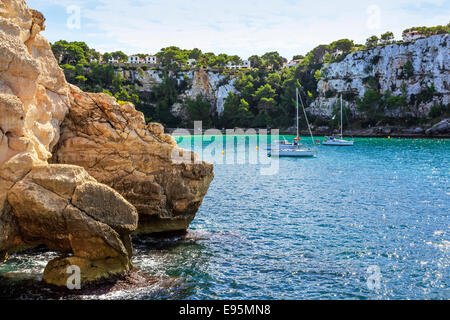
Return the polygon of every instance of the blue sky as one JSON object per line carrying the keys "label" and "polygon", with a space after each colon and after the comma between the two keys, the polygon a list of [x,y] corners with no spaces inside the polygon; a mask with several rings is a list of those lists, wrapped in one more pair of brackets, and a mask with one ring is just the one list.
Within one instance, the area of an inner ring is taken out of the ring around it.
{"label": "blue sky", "polygon": [[[156,53],[160,48],[172,45],[187,49],[197,47],[206,52],[237,54],[243,58],[271,51],[277,51],[288,59],[297,54],[304,54],[319,44],[325,44],[341,38],[348,38],[364,44],[366,38],[374,34],[378,35],[388,30],[393,31],[396,37],[400,39],[402,30],[412,26],[430,26],[450,23],[450,0],[387,0],[375,1],[353,0],[326,1],[318,0],[299,1],[293,0],[228,0],[224,1],[208,0],[187,1],[183,0],[120,0],[26,0],[30,8],[36,9],[45,14],[47,29],[43,34],[52,42],[62,39],[73,41],[84,41],[90,46],[102,52],[120,50],[128,54],[137,53]],[[80,20],[76,15],[73,6],[80,8]]]}

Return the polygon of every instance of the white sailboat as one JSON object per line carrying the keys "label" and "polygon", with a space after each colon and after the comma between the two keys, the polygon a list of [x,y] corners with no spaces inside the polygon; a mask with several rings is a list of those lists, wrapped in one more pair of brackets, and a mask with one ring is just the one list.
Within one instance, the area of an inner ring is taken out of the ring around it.
{"label": "white sailboat", "polygon": [[[276,148],[272,147],[271,152],[270,150],[269,156],[280,157],[314,157],[318,151],[308,147],[304,147],[298,142],[300,141],[299,134],[299,122],[298,105],[298,101],[299,95],[298,88],[296,88],[296,118],[297,134],[295,139],[294,137],[294,143],[286,146],[280,145]],[[315,145],[313,136],[309,124],[305,109],[302,100],[301,100],[304,113],[305,117],[311,137],[313,145]]]}
{"label": "white sailboat", "polygon": [[351,140],[347,140],[343,139],[343,111],[342,96],[341,94],[340,101],[341,107],[340,114],[341,124],[340,128],[341,128],[340,138],[338,138],[333,136],[329,137],[325,137],[325,139],[322,143],[323,145],[342,146],[353,146],[355,141]]}
{"label": "white sailboat", "polygon": [[283,140],[276,141],[270,145],[267,145],[266,149],[269,151],[273,149],[281,149],[279,148],[288,149],[294,149],[297,147],[293,144],[295,143],[288,142],[283,136]]}

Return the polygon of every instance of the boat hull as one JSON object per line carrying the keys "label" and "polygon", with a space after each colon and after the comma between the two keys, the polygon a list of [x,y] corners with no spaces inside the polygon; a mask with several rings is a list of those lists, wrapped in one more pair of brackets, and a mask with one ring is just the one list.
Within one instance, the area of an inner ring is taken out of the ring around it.
{"label": "boat hull", "polygon": [[275,152],[271,152],[270,155],[272,157],[314,157],[315,155],[314,151],[313,150],[305,149],[284,149],[282,150],[276,150]]}
{"label": "boat hull", "polygon": [[271,150],[277,150],[281,148],[286,149],[292,150],[297,148],[296,147],[295,145],[269,145],[265,148],[270,151]]}
{"label": "boat hull", "polygon": [[354,145],[354,141],[344,140],[339,139],[336,139],[332,140],[324,141],[323,140],[322,145],[335,146],[352,146]]}

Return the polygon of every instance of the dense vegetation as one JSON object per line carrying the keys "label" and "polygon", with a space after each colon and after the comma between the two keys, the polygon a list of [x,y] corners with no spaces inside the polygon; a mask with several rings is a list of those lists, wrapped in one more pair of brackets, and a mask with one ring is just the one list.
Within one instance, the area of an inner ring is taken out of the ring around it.
{"label": "dense vegetation", "polygon": [[[239,56],[208,52],[204,53],[200,49],[185,50],[174,46],[161,49],[156,55],[160,63],[158,68],[163,80],[152,87],[152,92],[142,92],[136,88],[141,85],[137,79],[132,82],[129,77],[125,78],[123,74],[130,69],[141,74],[153,66],[135,66],[101,63],[100,60],[107,61],[111,58],[120,62],[126,62],[127,56],[121,51],[101,54],[95,50],[90,48],[83,42],[69,42],[62,40],[52,44],[52,49],[66,75],[68,82],[75,84],[86,91],[107,93],[117,98],[119,102],[130,101],[134,103],[137,109],[143,112],[147,121],[158,121],[169,127],[190,126],[194,120],[202,120],[204,127],[271,127],[286,128],[294,125],[295,109],[295,89],[300,88],[302,101],[307,105],[318,96],[317,83],[326,76],[324,66],[329,63],[341,61],[351,52],[373,48],[377,46],[395,43],[393,33],[388,31],[380,35],[368,38],[364,46],[347,39],[342,39],[327,45],[319,45],[304,56],[300,55],[292,57],[299,62],[295,67],[287,68],[283,66],[288,60],[276,52],[269,52],[261,56],[255,55],[248,58],[252,67],[248,69],[230,70],[228,64],[237,65],[243,62]],[[406,92],[394,96],[391,91],[380,93],[377,78],[370,77],[364,80],[367,89],[363,98],[359,99],[355,93],[344,93],[344,100],[356,102],[358,110],[366,115],[366,123],[375,123],[384,119],[384,111],[431,101],[435,93],[434,86],[426,87],[422,92],[407,99]],[[211,112],[211,102],[200,96],[193,99],[180,99],[180,95],[189,87],[189,79],[185,73],[193,68],[214,70],[222,75],[225,82],[235,77],[234,85],[238,93],[230,93],[225,102],[223,115],[219,116]],[[425,34],[434,34],[449,30],[449,25],[430,28],[414,28]],[[317,125],[337,126],[336,117],[330,120],[311,116],[312,121]],[[403,67],[401,77],[408,80],[415,72],[409,60]],[[435,106],[429,116],[438,117],[448,113],[448,106]],[[184,114],[184,119],[176,117],[171,110],[175,103],[180,104]],[[336,96],[336,92],[330,90],[324,93],[326,97]],[[346,106],[344,113],[350,121],[351,113]],[[194,65],[187,63],[195,61]],[[145,57],[145,53],[138,56]],[[378,62],[372,61],[374,65]]]}
{"label": "dense vegetation", "polygon": [[402,36],[411,31],[417,31],[422,35],[426,37],[437,34],[442,34],[449,33],[450,31],[450,23],[445,26],[440,25],[433,27],[424,27],[426,26],[420,27],[414,27],[407,29],[403,30]]}

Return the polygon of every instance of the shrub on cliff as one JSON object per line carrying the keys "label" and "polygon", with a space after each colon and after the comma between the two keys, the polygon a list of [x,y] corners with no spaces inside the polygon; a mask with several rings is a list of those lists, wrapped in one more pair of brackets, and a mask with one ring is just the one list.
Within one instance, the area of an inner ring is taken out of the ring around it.
{"label": "shrub on cliff", "polygon": [[249,104],[245,101],[246,100],[231,92],[230,92],[224,103],[224,109],[223,114],[220,120],[224,127],[230,127],[228,128],[237,127],[249,127],[252,119],[255,117],[249,110]]}
{"label": "shrub on cliff", "polygon": [[365,113],[369,116],[371,117],[375,117],[380,110],[381,112],[380,108],[382,105],[382,95],[377,91],[372,89],[368,89],[365,93],[362,99],[358,98],[357,99],[357,106],[358,110]]}
{"label": "shrub on cliff", "polygon": [[370,49],[374,48],[378,45],[379,39],[377,36],[374,35],[370,37],[366,40],[366,48]]}
{"label": "shrub on cliff", "polygon": [[411,61],[409,59],[405,64],[402,69],[402,75],[404,79],[408,79],[412,77],[414,74],[414,68]]}
{"label": "shrub on cliff", "polygon": [[450,114],[450,104],[445,105],[441,104],[434,104],[431,108],[428,116],[431,118],[431,119],[440,117],[445,114]]}
{"label": "shrub on cliff", "polygon": [[176,79],[169,77],[167,73],[164,74],[162,82],[160,84],[153,87],[151,96],[149,101],[155,105],[153,112],[152,117],[157,121],[165,124],[170,127],[177,127],[180,123],[180,119],[174,116],[171,112],[171,107],[177,102],[179,93]]}
{"label": "shrub on cliff", "polygon": [[55,57],[60,63],[65,64],[70,64],[75,65],[79,63],[86,64],[93,59],[100,60],[100,54],[96,50],[89,48],[85,42],[68,42],[64,40],[60,40],[51,45],[52,51]]}
{"label": "shrub on cliff", "polygon": [[202,125],[204,128],[208,128],[212,127],[212,122],[210,114],[211,107],[211,103],[205,98],[200,95],[193,99],[187,99],[185,103],[185,107],[187,111],[190,126],[193,127],[194,121],[202,121]]}
{"label": "shrub on cliff", "polygon": [[391,43],[391,42],[394,38],[394,34],[390,31],[388,31],[386,32],[381,35],[381,39],[384,44],[386,44]]}
{"label": "shrub on cliff", "polygon": [[412,31],[416,31],[420,34],[426,37],[437,34],[442,34],[449,33],[450,31],[450,23],[445,26],[440,25],[432,27],[424,27],[426,26],[420,27],[414,27],[406,29],[403,31],[402,36],[404,36],[408,33]]}
{"label": "shrub on cliff", "polygon": [[430,85],[426,85],[426,86],[417,96],[416,94],[416,99],[417,103],[427,103],[432,101],[436,91],[433,83]]}
{"label": "shrub on cliff", "polygon": [[387,91],[384,95],[383,99],[384,99],[385,104],[388,109],[395,109],[399,107],[406,106],[407,104],[407,98],[405,95],[397,96],[393,96],[390,91]]}

